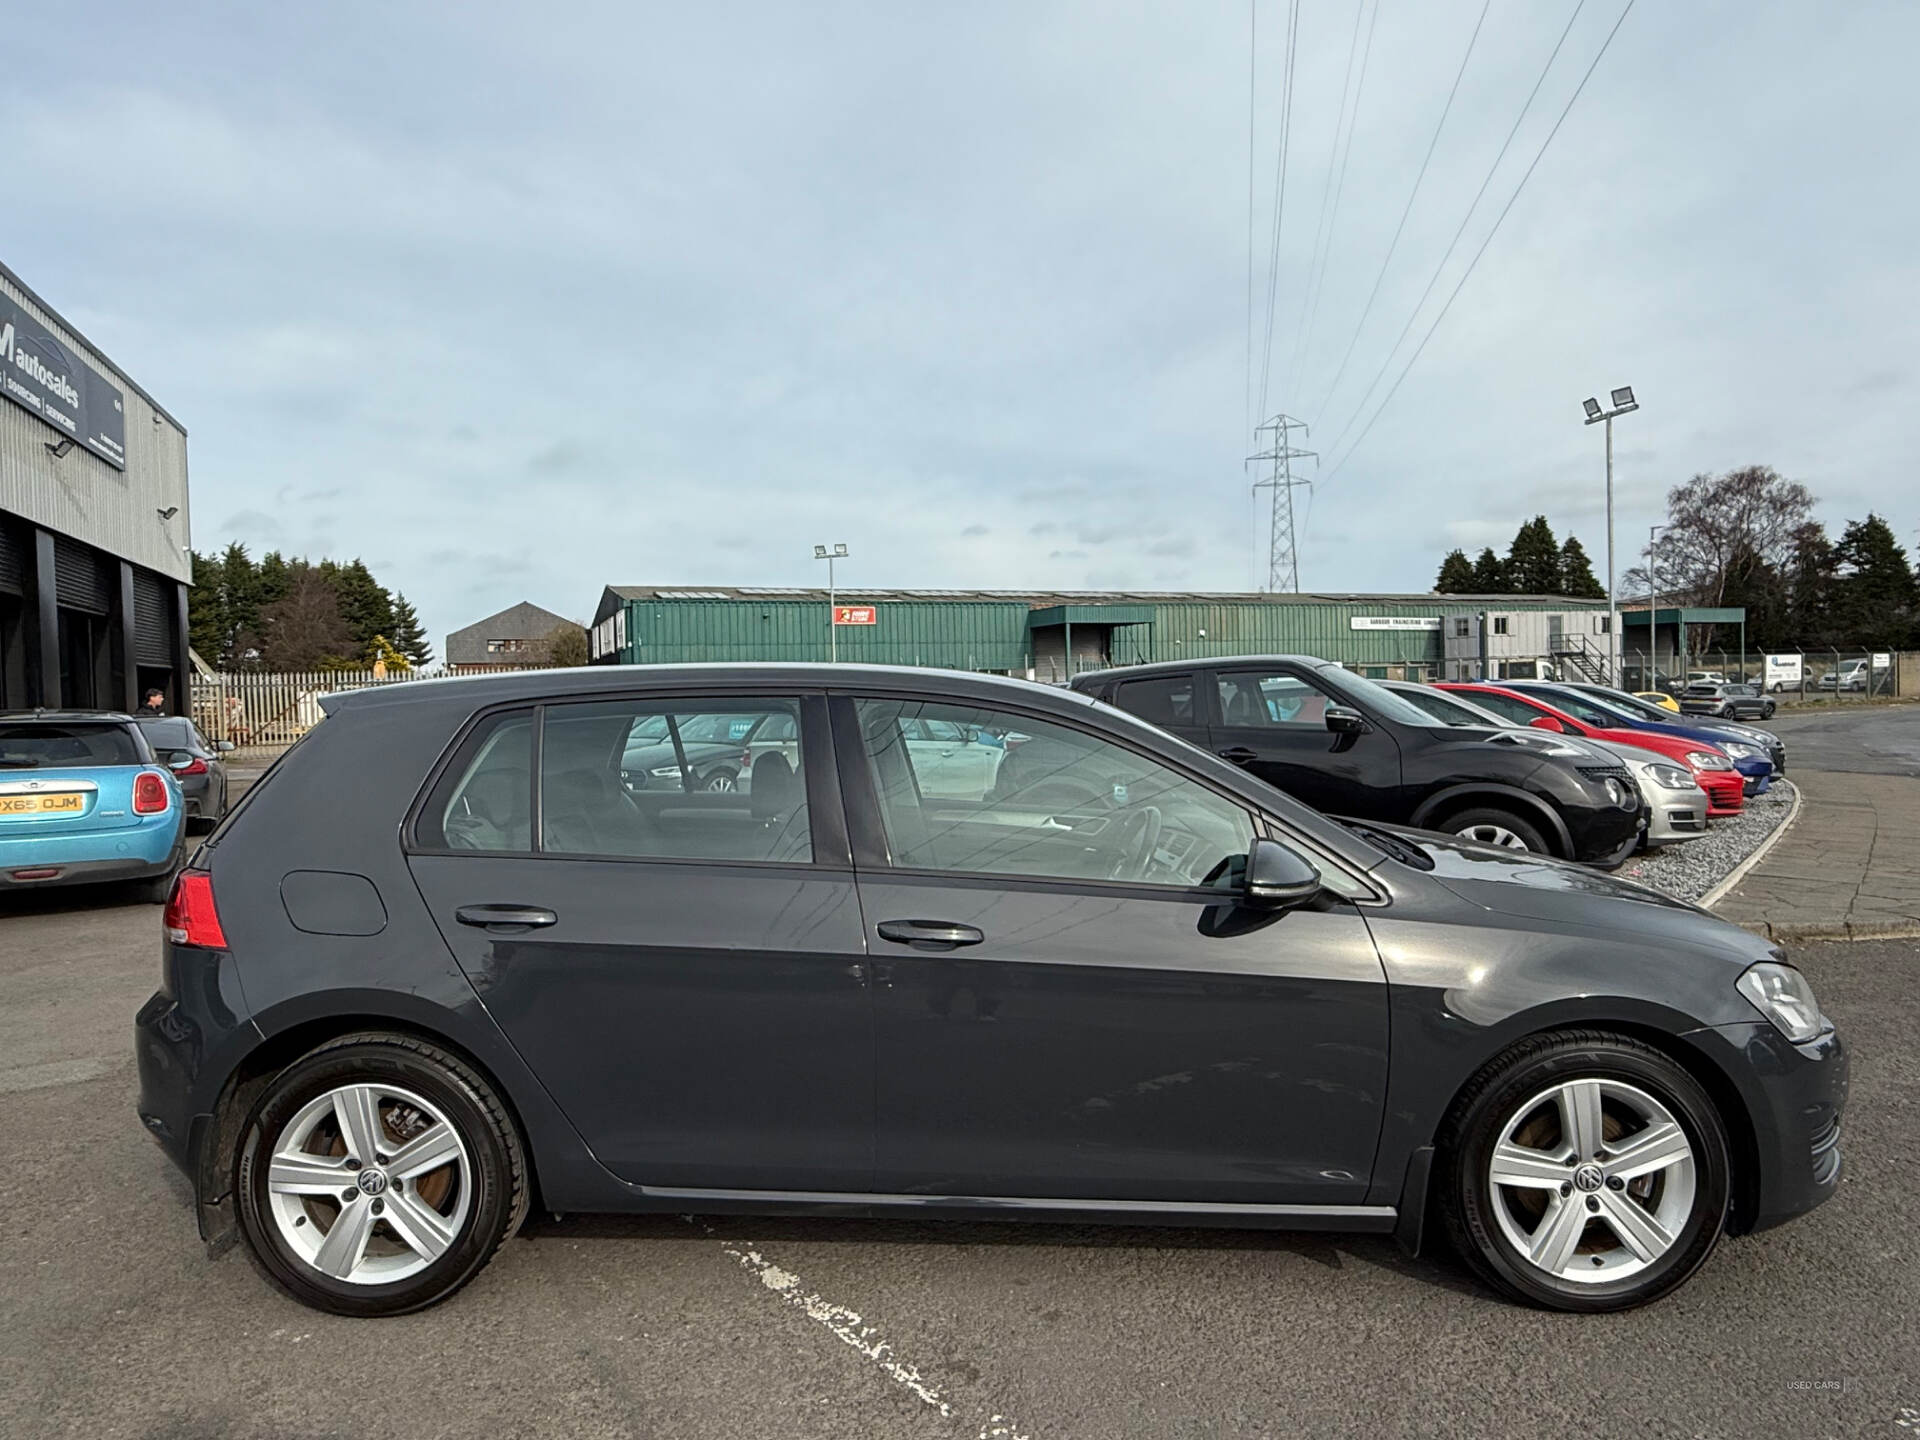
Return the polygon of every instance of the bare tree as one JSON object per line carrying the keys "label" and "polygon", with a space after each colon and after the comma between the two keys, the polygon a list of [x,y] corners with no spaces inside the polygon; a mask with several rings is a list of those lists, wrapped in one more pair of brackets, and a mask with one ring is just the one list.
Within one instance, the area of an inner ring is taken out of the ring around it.
{"label": "bare tree", "polygon": [[[1733,585],[1762,565],[1773,572],[1788,568],[1800,530],[1811,521],[1814,497],[1805,486],[1788,480],[1768,466],[1752,466],[1716,475],[1701,473],[1668,492],[1668,526],[1653,549],[1660,595],[1703,605],[1721,605]],[[1641,565],[1626,572],[1626,586],[1643,592],[1648,585],[1647,568]]]}
{"label": "bare tree", "polygon": [[287,592],[262,611],[262,658],[269,668],[282,671],[311,671],[346,658],[354,649],[334,588],[317,569],[301,564],[290,568]]}

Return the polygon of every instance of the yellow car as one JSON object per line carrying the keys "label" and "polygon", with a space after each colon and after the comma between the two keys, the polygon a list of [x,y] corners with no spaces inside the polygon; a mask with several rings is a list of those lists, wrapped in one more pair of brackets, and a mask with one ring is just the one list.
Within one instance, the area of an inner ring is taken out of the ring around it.
{"label": "yellow car", "polygon": [[1674,697],[1664,692],[1655,691],[1634,692],[1638,698],[1659,706],[1676,714],[1680,713],[1680,706]]}

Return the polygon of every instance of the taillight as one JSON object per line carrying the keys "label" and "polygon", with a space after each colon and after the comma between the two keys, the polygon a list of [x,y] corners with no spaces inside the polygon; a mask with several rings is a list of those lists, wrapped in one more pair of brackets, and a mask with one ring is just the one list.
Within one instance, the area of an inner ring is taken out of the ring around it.
{"label": "taillight", "polygon": [[135,776],[132,794],[132,811],[137,815],[147,815],[161,813],[168,809],[170,802],[166,782],[159,774],[149,771],[143,771]]}
{"label": "taillight", "polygon": [[186,765],[173,768],[173,773],[177,776],[187,776],[200,775],[208,773],[208,766],[203,759],[195,757]]}
{"label": "taillight", "polygon": [[178,877],[165,909],[163,923],[167,938],[172,944],[225,950],[227,943],[216,909],[210,875],[202,871],[186,871]]}

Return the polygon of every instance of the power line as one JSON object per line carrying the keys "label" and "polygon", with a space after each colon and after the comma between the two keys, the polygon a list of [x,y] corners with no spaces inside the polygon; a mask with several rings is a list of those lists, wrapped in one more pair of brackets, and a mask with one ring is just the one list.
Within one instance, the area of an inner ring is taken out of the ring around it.
{"label": "power line", "polygon": [[1257,0],[1249,0],[1249,98],[1247,206],[1247,244],[1244,402],[1243,423],[1245,430],[1251,430],[1255,416],[1252,393],[1255,241],[1255,136],[1257,81]]}
{"label": "power line", "polygon": [[1299,0],[1291,0],[1285,56],[1281,130],[1276,163],[1276,198],[1270,246],[1265,334],[1259,391],[1259,414],[1266,413],[1277,288],[1279,254],[1283,223],[1296,58]]}
{"label": "power line", "polygon": [[1569,114],[1633,7],[1635,0],[1628,0],[1623,10],[1504,207],[1431,325],[1360,434],[1327,474],[1330,482],[1361,444],[1390,403],[1468,280]]}
{"label": "power line", "polygon": [[[1344,166],[1341,161],[1342,127],[1348,125],[1347,106],[1362,22],[1366,9],[1366,0],[1358,0],[1327,173],[1323,184],[1320,208],[1310,260],[1307,285],[1303,292],[1294,348],[1285,376],[1284,389],[1290,390],[1303,358],[1309,309],[1317,307],[1319,283],[1324,277],[1323,237],[1329,249],[1331,236],[1327,228],[1329,194],[1334,188],[1335,173],[1339,173],[1342,189],[1344,182]],[[1347,151],[1351,149],[1351,129],[1347,132]],[[1372,30],[1368,29],[1368,49],[1370,54]],[[1356,97],[1354,114],[1357,119],[1358,102]]]}
{"label": "power line", "polygon": [[1518,133],[1585,4],[1585,0],[1577,0],[1574,10],[1527,97],[1515,121],[1427,284],[1362,397],[1328,449],[1335,451],[1363,413],[1376,388],[1391,367],[1394,358],[1419,316]]}
{"label": "power line", "polygon": [[1324,411],[1344,374],[1378,294],[1431,161],[1492,1],[1485,0],[1427,151],[1359,321],[1332,382],[1315,413]]}

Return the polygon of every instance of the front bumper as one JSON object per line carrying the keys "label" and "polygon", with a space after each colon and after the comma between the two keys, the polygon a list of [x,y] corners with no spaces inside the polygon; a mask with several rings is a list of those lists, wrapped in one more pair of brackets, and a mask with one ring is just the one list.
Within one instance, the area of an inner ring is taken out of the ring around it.
{"label": "front bumper", "polygon": [[1738,1189],[1744,1200],[1733,1221],[1738,1229],[1754,1231],[1770,1228],[1816,1207],[1835,1193],[1843,1168],[1840,1145],[1844,1112],[1850,1084],[1848,1053],[1834,1030],[1796,1046],[1764,1019],[1715,1027],[1688,1036],[1704,1047],[1739,1089],[1751,1127],[1752,1151],[1743,1158],[1752,1171]]}
{"label": "front bumper", "polygon": [[1702,837],[1709,832],[1709,797],[1699,786],[1689,790],[1671,790],[1655,786],[1650,806],[1650,819],[1646,839],[1648,846],[1666,845]]}

